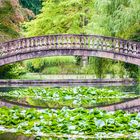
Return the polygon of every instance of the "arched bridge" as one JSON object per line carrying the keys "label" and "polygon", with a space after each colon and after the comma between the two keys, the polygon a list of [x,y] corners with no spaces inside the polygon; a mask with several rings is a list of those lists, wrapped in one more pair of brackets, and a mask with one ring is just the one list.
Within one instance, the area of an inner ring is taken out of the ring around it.
{"label": "arched bridge", "polygon": [[100,36],[94,35],[75,35],[63,34],[61,35],[50,35],[34,37],[26,38],[19,39],[6,42],[0,44],[0,66],[7,64],[13,63],[19,61],[40,57],[49,56],[63,55],[84,56],[93,56],[123,61],[127,63],[135,64],[140,66],[140,42],[136,42],[132,41],[109,37]]}

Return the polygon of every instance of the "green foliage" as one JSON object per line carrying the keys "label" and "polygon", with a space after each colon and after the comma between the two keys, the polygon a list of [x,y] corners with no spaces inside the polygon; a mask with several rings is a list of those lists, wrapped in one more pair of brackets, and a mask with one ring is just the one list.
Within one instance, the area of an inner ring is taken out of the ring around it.
{"label": "green foliage", "polygon": [[138,0],[129,0],[131,1],[125,0],[116,0],[114,1],[110,0],[106,1],[102,0],[96,0],[96,2],[94,6],[93,22],[94,28],[94,33],[106,35],[115,36],[124,38],[128,38],[139,29],[140,25],[139,26],[140,14],[140,1]]}
{"label": "green foliage", "polygon": [[[18,36],[19,35],[15,30],[13,27],[13,25],[9,19],[11,16],[12,15],[14,14],[14,8],[12,6],[10,1],[6,0],[7,1],[2,1],[3,5],[1,6],[0,7],[0,34],[8,37],[9,38],[13,38]],[[2,40],[0,39],[0,41],[4,41]]]}
{"label": "green foliage", "polygon": [[[139,25],[140,17],[140,0],[113,0],[115,1],[109,0],[74,0],[70,1],[66,0],[56,1],[51,0],[43,3],[43,7],[41,12],[35,19],[30,22],[24,24],[25,30],[23,34],[26,36],[42,35],[47,34],[71,33],[78,34],[99,34],[118,37],[125,38],[130,38],[134,40],[139,40],[139,36],[140,24]],[[135,70],[132,68],[127,68],[124,63],[119,63],[108,60],[97,58],[93,58],[92,61],[90,57],[90,63],[92,62],[93,69],[97,77],[101,78],[105,77],[105,74],[109,72],[114,75],[115,73],[119,74],[119,77],[124,77],[128,72],[128,75],[134,77],[134,74],[129,74],[130,73],[136,73],[134,72],[129,72]],[[80,65],[80,58],[77,58],[78,61]]]}
{"label": "green foliage", "polygon": [[[104,78],[105,75],[107,71],[108,66],[107,68],[106,64],[107,65],[106,61],[107,62],[106,60],[102,58],[97,58],[99,59],[91,57],[90,56],[89,62],[92,66],[95,72],[96,77],[99,78]],[[95,66],[97,67],[94,67]]]}
{"label": "green foliage", "polygon": [[125,64],[125,67],[128,72],[129,76],[138,80],[139,76],[140,78],[139,71],[139,67],[135,65],[129,64]]}
{"label": "green foliage", "polygon": [[[138,41],[140,40],[139,38],[140,22],[140,0],[129,0],[131,1],[125,0],[96,0],[94,6],[94,11],[92,21],[91,25],[90,23],[87,28],[91,31],[90,33],[106,35],[111,36],[119,37],[128,39],[132,39]],[[126,65],[122,63],[121,64],[121,65],[116,63],[116,65],[115,67],[122,73],[121,76],[121,77],[127,72],[130,77],[136,78],[136,75],[138,75],[137,71],[137,67],[127,64]],[[95,68],[99,68],[100,62],[102,60],[98,60],[97,58],[98,63],[95,64]],[[113,68],[115,63],[113,64],[110,63],[111,67],[113,73],[117,72],[113,70],[115,68]],[[110,61],[104,61],[104,66],[107,65],[107,69],[108,67],[108,62]],[[99,69],[100,73],[101,71],[102,69],[106,69],[105,67],[101,67],[101,70]]]}
{"label": "green foliage", "polygon": [[25,24],[24,26],[26,29],[26,31],[24,33],[25,36],[29,36],[40,35],[48,34],[67,33],[86,33],[86,25],[89,23],[92,16],[93,6],[93,1],[95,0],[72,0],[70,1],[68,0],[54,1],[51,0],[43,3],[42,13],[39,14],[36,19],[31,21],[31,22]]}
{"label": "green foliage", "polygon": [[[75,138],[77,137],[82,139],[83,137],[87,139],[89,137],[94,139],[96,136],[96,139],[105,138],[107,137],[115,139],[116,138],[130,138],[135,139],[136,136],[139,136],[139,134],[140,113],[129,113],[119,110],[115,112],[108,112],[97,109],[93,109],[89,110],[81,108],[74,109],[72,110],[66,108],[60,109],[62,110],[47,109],[43,110],[29,109],[24,109],[16,107],[10,109],[5,107],[6,108],[0,108],[0,125],[4,126],[0,131],[4,132],[7,131],[13,131],[21,134],[32,135],[38,135],[42,136],[41,135],[49,137],[59,137],[59,139],[64,137],[69,139],[70,137]],[[5,129],[6,126],[7,129]],[[9,127],[10,130],[8,130]]]}
{"label": "green foliage", "polygon": [[19,0],[19,1],[24,8],[27,8],[31,10],[36,14],[38,14],[40,10],[42,7],[42,0]]}
{"label": "green foliage", "polygon": [[14,79],[18,78],[22,75],[26,73],[26,71],[22,65],[21,63],[17,63],[15,64],[6,65],[1,67],[0,68],[0,78],[3,79],[8,79],[13,78]]}
{"label": "green foliage", "polygon": [[75,64],[75,58],[72,56],[55,56],[57,57],[53,57],[41,58],[32,60],[28,60],[24,62],[27,67],[27,69],[31,72],[42,72],[45,68],[54,67],[52,66],[60,67],[58,66],[63,67],[64,65]]}
{"label": "green foliage", "polygon": [[1,96],[5,99],[7,95],[8,99],[11,97],[10,101],[11,100],[18,102],[24,101],[24,104],[27,103],[31,105],[37,106],[43,106],[51,108],[61,108],[65,106],[72,108],[80,107],[84,107],[89,108],[95,106],[101,105],[105,105],[122,101],[124,99],[129,98],[133,98],[138,96],[134,94],[126,94],[121,92],[117,90],[104,89],[100,89],[91,87],[77,87],[73,88],[34,88],[20,89],[12,91],[5,93],[1,93]]}

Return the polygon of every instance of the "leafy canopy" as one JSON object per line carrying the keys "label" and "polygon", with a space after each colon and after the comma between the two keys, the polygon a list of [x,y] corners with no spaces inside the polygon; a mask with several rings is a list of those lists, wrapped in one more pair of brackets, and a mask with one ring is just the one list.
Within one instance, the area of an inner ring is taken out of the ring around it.
{"label": "leafy canopy", "polygon": [[93,12],[93,4],[94,0],[70,0],[72,1],[66,0],[57,1],[55,0],[50,0],[48,1],[43,3],[42,13],[37,16],[36,19],[24,24],[24,26],[26,29],[26,31],[24,33],[25,36],[29,36],[40,35],[48,34],[67,33],[87,33],[86,30],[86,25],[90,22]]}

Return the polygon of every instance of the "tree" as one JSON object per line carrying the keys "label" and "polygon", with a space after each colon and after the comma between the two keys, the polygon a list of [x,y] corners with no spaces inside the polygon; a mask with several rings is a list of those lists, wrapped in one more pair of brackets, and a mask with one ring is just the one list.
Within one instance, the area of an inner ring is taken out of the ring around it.
{"label": "tree", "polygon": [[0,3],[0,36],[1,34],[0,38],[0,42],[10,40],[14,38],[18,38],[20,36],[19,32],[20,30],[20,26],[19,26],[21,22],[23,22],[28,19],[29,16],[33,16],[32,12],[28,10],[23,8],[19,5],[18,0],[1,0]]}
{"label": "tree", "polygon": [[140,0],[96,0],[94,7],[94,12],[92,21],[93,25],[93,29],[94,33],[111,36],[120,37],[128,39],[131,35],[137,31],[137,29],[140,29]]}
{"label": "tree", "polygon": [[[0,42],[2,42],[10,40],[15,38],[19,38],[20,36],[19,32],[20,30],[20,23],[28,19],[29,16],[33,16],[32,12],[28,10],[23,8],[19,5],[18,0],[0,0]],[[16,64],[8,65],[0,67],[0,78],[10,78],[14,77],[15,78],[19,76],[23,73],[25,72],[22,68],[22,64],[20,63]]]}
{"label": "tree", "polygon": [[68,33],[83,34],[87,34],[86,27],[87,24],[90,23],[93,11],[93,6],[94,0],[70,0],[72,1],[66,0],[49,0],[43,3],[43,7],[40,14],[35,19],[30,22],[24,24],[25,29],[26,29],[24,33],[25,36],[31,36],[38,35],[51,34]]}
{"label": "tree", "polygon": [[[137,41],[139,41],[140,39],[139,35],[140,27],[140,0],[129,0],[131,1],[125,0],[96,0],[94,7],[94,12],[92,22],[88,27],[90,31],[91,30],[96,34],[100,34],[109,36],[122,37],[120,38],[131,39]],[[124,73],[126,69],[130,77],[132,77],[136,78],[136,76],[139,76],[138,71],[138,67],[133,65],[122,63],[121,66],[124,65]],[[116,63],[115,61],[114,65]]]}
{"label": "tree", "polygon": [[[25,30],[24,30],[23,34],[26,36],[31,36],[49,34],[69,33],[76,34],[98,34],[110,36],[120,37],[128,39],[134,33],[138,30],[140,29],[140,0],[84,0],[47,0],[47,1],[43,3],[43,7],[40,14],[35,19],[30,22],[24,24],[23,26]],[[100,69],[106,69],[106,70],[110,68],[114,65],[120,66],[121,72],[125,73],[125,70],[124,63],[118,64],[117,63],[110,60],[105,60],[97,58],[93,58],[94,65],[98,69],[99,65],[103,67]],[[101,77],[102,73],[106,73],[101,70],[100,71],[99,70],[100,74],[98,73],[98,77]],[[107,69],[104,67],[107,66]]]}
{"label": "tree", "polygon": [[19,0],[20,4],[25,8],[27,8],[31,10],[36,14],[38,14],[39,13],[41,8],[42,8],[42,0]]}

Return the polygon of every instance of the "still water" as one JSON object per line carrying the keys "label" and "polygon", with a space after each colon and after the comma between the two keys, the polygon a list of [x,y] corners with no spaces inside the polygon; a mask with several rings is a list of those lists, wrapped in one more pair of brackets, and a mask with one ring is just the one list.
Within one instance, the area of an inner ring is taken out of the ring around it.
{"label": "still water", "polygon": [[[0,140],[62,140],[62,138],[47,138],[41,137],[43,138],[39,137],[34,137],[26,136],[18,134],[10,133],[3,133],[5,134],[0,134]],[[113,90],[115,89],[119,89],[121,91],[126,93],[127,94],[131,93],[135,94],[140,95],[140,84],[136,84],[138,85],[128,86],[119,86],[107,87],[105,87]],[[0,92],[7,92],[15,90],[21,89],[22,87],[0,87]],[[103,87],[99,87],[97,88],[101,88]],[[70,139],[68,140],[72,140],[74,139]],[[25,88],[26,88],[28,87],[23,87]],[[81,138],[80,140],[82,140]]]}

